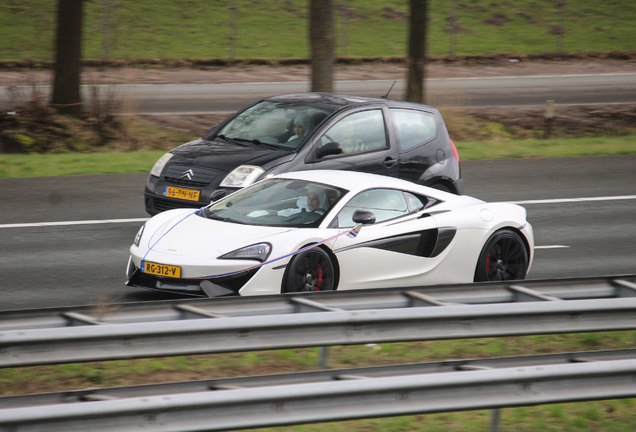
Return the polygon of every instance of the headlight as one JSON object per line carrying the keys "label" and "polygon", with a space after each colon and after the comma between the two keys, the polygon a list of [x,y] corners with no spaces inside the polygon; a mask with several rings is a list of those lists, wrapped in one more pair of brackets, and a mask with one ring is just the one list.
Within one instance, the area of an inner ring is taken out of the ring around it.
{"label": "headlight", "polygon": [[248,246],[228,253],[218,258],[221,259],[242,259],[257,260],[263,263],[267,259],[271,251],[271,244],[267,243],[261,243],[249,246]]}
{"label": "headlight", "polygon": [[241,165],[228,174],[223,180],[220,185],[222,187],[244,187],[254,183],[259,176],[265,172],[263,168],[257,166],[245,165]]}
{"label": "headlight", "polygon": [[136,235],[134,240],[134,244],[135,246],[139,246],[141,238],[143,234],[145,227],[145,223],[139,230]]}
{"label": "headlight", "polygon": [[159,158],[153,167],[150,172],[151,175],[158,177],[160,177],[162,171],[168,161],[173,157],[173,153],[167,153],[165,154]]}

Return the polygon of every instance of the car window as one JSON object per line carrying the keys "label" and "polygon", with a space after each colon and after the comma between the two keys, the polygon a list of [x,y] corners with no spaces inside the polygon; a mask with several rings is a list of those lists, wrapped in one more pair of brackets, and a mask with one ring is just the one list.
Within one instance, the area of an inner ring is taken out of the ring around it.
{"label": "car window", "polygon": [[284,103],[276,103],[268,101],[264,101],[253,106],[240,113],[220,130],[216,135],[223,135],[231,139],[258,140],[265,143],[279,145],[283,147],[294,148],[298,147],[317,125],[323,121],[331,112],[307,105]]}
{"label": "car window", "polygon": [[258,183],[238,191],[224,199],[211,204],[201,212],[200,216],[225,221],[253,225],[303,227],[308,226],[313,227],[320,223],[323,217],[343,195],[347,191],[322,184],[301,180],[279,179],[270,179]]}
{"label": "car window", "polygon": [[319,146],[322,146],[330,142],[336,142],[340,144],[344,154],[358,153],[375,150],[387,147],[387,143],[384,116],[381,109],[375,109],[355,113],[347,116],[339,121],[332,127],[321,137]]}
{"label": "car window", "polygon": [[402,152],[407,151],[429,141],[437,136],[437,125],[435,117],[433,114],[422,111],[402,109],[391,109],[395,122],[396,132],[398,136],[400,144],[400,148]]}
{"label": "car window", "polygon": [[[373,212],[376,218],[376,223],[381,222],[399,217],[415,211],[407,202],[407,198],[404,192],[392,189],[373,189],[362,192],[351,199],[338,214],[336,224],[338,228],[353,227],[355,224],[352,219],[354,212],[359,209],[366,210]],[[417,209],[421,209],[425,204],[415,196],[410,194],[409,200],[413,200],[413,204]]]}
{"label": "car window", "polygon": [[407,192],[404,193],[404,194],[411,212],[415,212],[420,210],[424,208],[430,201],[427,197],[423,197],[417,196]]}

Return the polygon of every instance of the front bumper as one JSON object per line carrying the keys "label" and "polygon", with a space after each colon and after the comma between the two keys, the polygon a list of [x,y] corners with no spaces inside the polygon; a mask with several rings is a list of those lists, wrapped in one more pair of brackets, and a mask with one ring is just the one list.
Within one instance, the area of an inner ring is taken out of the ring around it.
{"label": "front bumper", "polygon": [[[224,190],[227,196],[240,188],[220,188],[217,180],[207,184],[198,184],[194,183],[190,184],[182,182],[181,183],[171,182],[165,179],[149,175],[146,184],[144,192],[144,200],[146,212],[153,216],[164,211],[183,208],[200,208],[210,203],[210,195],[217,190]],[[164,197],[163,192],[166,186],[170,186],[200,191],[199,201],[193,201]]]}
{"label": "front bumper", "polygon": [[204,297],[236,296],[241,288],[257,273],[259,269],[255,269],[239,273],[235,275],[217,278],[193,279],[180,279],[161,277],[144,273],[133,263],[132,258],[129,258],[126,274],[127,276],[126,286],[133,286],[142,287],[165,292],[177,293],[191,296]]}

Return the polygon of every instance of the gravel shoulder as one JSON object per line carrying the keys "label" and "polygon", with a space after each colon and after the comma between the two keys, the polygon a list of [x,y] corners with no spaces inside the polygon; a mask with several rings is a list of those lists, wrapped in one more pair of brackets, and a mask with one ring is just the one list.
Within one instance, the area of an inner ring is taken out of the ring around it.
{"label": "gravel shoulder", "polygon": [[[243,64],[230,66],[216,66],[192,68],[161,66],[133,67],[128,66],[105,68],[83,68],[83,84],[128,84],[205,83],[274,82],[305,81],[310,80],[310,67],[306,65],[264,65]],[[618,60],[614,59],[556,60],[523,60],[511,58],[457,61],[451,62],[436,61],[428,64],[426,70],[427,78],[447,78],[548,75],[587,74],[636,72],[636,59]],[[335,68],[335,80],[405,79],[407,72],[405,65],[401,63],[375,61],[356,64],[337,64]],[[0,86],[39,84],[47,84],[51,82],[52,76],[49,70],[18,69],[20,70],[0,70]]]}

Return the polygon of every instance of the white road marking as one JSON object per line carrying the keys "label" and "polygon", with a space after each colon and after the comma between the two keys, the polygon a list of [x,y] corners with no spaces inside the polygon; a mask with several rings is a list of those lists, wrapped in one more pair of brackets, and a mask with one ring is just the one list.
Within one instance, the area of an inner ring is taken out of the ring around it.
{"label": "white road marking", "polygon": [[0,224],[0,228],[25,228],[40,227],[63,226],[83,225],[104,224],[129,223],[135,222],[136,223],[145,223],[150,218],[132,218],[130,219],[117,219],[95,220],[66,221],[50,222],[25,223],[11,224]]}
{"label": "white road marking", "polygon": [[515,201],[509,201],[512,203],[521,205],[534,204],[541,204],[564,203],[591,202],[598,201],[630,200],[636,199],[636,195],[626,195],[622,196],[596,197],[570,198],[568,199],[553,199],[537,200]]}
{"label": "white road marking", "polygon": [[[129,219],[116,219],[94,220],[67,221],[47,222],[26,223],[8,224],[0,224],[0,229],[13,228],[51,227],[52,226],[66,226],[81,225],[102,224],[135,223],[145,223],[150,218],[131,218]],[[509,203],[522,205],[537,204],[574,203],[583,202],[626,200],[636,200],[636,195],[625,195],[621,196],[591,197],[556,199],[535,200],[515,201],[509,201]],[[543,248],[548,248],[544,246]]]}
{"label": "white road marking", "polygon": [[570,248],[570,246],[562,245],[546,245],[544,246],[535,246],[534,250],[539,249],[555,249],[566,248]]}

